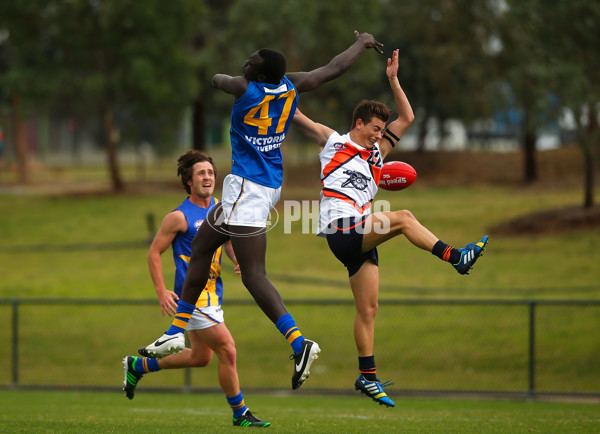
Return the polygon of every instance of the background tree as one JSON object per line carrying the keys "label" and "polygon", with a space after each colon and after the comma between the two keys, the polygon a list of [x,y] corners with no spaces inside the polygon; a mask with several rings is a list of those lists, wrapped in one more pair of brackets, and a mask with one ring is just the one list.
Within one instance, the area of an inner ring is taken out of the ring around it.
{"label": "background tree", "polygon": [[584,208],[594,207],[595,170],[600,156],[600,130],[599,126],[600,106],[600,39],[597,33],[600,28],[600,3],[581,0],[575,0],[564,3],[545,0],[535,0],[539,16],[538,41],[545,46],[548,70],[552,72],[552,90],[559,96],[561,105],[569,109],[574,115],[576,126],[578,143],[582,152],[584,167]]}
{"label": "background tree", "polygon": [[382,18],[385,24],[387,42],[400,48],[400,73],[404,87],[417,114],[418,149],[423,152],[431,118],[437,119],[441,125],[449,118],[462,119],[465,123],[486,117],[490,112],[488,93],[490,69],[489,58],[489,44],[493,22],[498,14],[493,2],[486,0],[469,1],[465,0],[411,0],[400,2],[385,2]]}
{"label": "background tree", "polygon": [[192,0],[169,2],[150,0],[143,3],[143,7],[134,0],[75,1],[61,0],[50,1],[33,0],[2,3],[3,28],[9,32],[8,42],[13,59],[21,60],[5,77],[5,84],[11,93],[22,93],[30,104],[46,104],[67,107],[82,118],[97,118],[102,122],[106,145],[107,159],[113,190],[118,191],[124,188],[117,158],[117,150],[121,134],[116,113],[130,114],[154,120],[168,126],[178,123],[182,112],[196,94],[196,62],[191,49],[192,38],[197,32],[197,26],[204,11],[203,4]]}
{"label": "background tree", "polygon": [[[494,109],[518,108],[524,119],[525,180],[536,180],[535,143],[542,115],[555,115],[547,103],[549,95],[558,96],[561,104],[575,114],[586,170],[585,204],[593,204],[594,155],[598,153],[598,56],[600,39],[595,37],[600,6],[580,0],[559,4],[549,0],[532,0],[527,2],[483,0],[407,0],[399,3],[386,0],[307,2],[296,0],[223,0],[179,0],[175,2],[120,0],[18,0],[0,3],[0,101],[11,107],[18,126],[32,110],[65,113],[83,122],[102,121],[112,186],[116,191],[124,188],[116,155],[121,136],[130,137],[145,129],[166,135],[180,126],[182,110],[193,107],[193,146],[203,148],[206,135],[223,132],[231,111],[231,97],[212,88],[210,80],[214,73],[238,74],[245,59],[259,47],[272,47],[286,53],[289,71],[308,70],[321,66],[353,42],[353,29],[369,32],[385,44],[383,57],[372,51],[364,54],[343,78],[333,81],[302,97],[301,108],[313,117],[341,130],[347,128],[352,108],[365,97],[392,103],[382,63],[395,47],[401,49],[400,79],[416,112],[419,146],[423,150],[431,118],[443,126],[445,119],[458,119],[468,127],[476,120],[489,119]],[[11,136],[22,137],[17,143],[24,144],[22,128],[14,127]],[[22,180],[26,180],[26,164],[22,164]],[[27,152],[17,152],[24,162]]]}
{"label": "background tree", "polygon": [[539,40],[539,27],[546,25],[538,12],[540,5],[534,2],[509,1],[498,21],[497,26],[500,45],[496,58],[495,80],[501,85],[495,103],[499,110],[505,113],[515,109],[520,115],[520,138],[524,154],[524,182],[531,183],[538,179],[536,142],[538,138],[540,124],[549,117],[556,119],[558,115],[551,104],[549,82],[551,73],[547,64],[547,42]]}
{"label": "background tree", "polygon": [[25,126],[25,119],[30,113],[36,102],[43,101],[49,89],[54,87],[51,77],[45,77],[41,80],[43,76],[39,66],[48,62],[47,53],[47,48],[41,39],[43,18],[39,14],[39,2],[0,2],[0,103],[10,114],[17,161],[17,170],[19,183],[26,184],[30,181],[29,170],[29,159]]}
{"label": "background tree", "polygon": [[198,92],[192,104],[192,148],[205,151],[207,147],[207,137],[212,132],[207,129],[207,118],[215,115],[210,101],[213,91],[210,72],[214,63],[219,64],[224,54],[229,51],[225,45],[220,46],[221,52],[215,48],[220,41],[224,41],[227,24],[227,11],[236,0],[204,0],[206,13],[202,15],[193,43],[195,57],[197,58],[200,66],[197,71]]}

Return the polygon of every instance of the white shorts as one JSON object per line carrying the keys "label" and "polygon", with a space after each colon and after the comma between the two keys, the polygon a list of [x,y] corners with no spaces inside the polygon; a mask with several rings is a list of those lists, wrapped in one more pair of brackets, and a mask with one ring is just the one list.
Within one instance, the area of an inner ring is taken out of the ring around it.
{"label": "white shorts", "polygon": [[221,306],[210,306],[208,307],[200,308],[196,308],[193,313],[189,320],[187,325],[186,330],[199,330],[206,329],[221,323],[224,321],[224,313]]}
{"label": "white shorts", "polygon": [[270,214],[271,210],[279,200],[281,191],[281,187],[275,189],[261,185],[237,175],[227,175],[223,183],[223,189],[221,202],[225,224],[237,226],[266,227]]}

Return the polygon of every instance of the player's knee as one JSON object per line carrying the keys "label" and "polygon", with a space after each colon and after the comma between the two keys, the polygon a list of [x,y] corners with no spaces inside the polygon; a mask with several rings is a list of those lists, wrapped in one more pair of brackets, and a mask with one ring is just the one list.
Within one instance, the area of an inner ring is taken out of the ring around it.
{"label": "player's knee", "polygon": [[375,319],[378,311],[378,301],[373,301],[373,302],[362,304],[356,309],[358,313],[363,319],[371,321]]}
{"label": "player's knee", "polygon": [[242,274],[241,279],[244,286],[248,288],[253,286],[254,281],[254,277],[249,273],[242,271]]}
{"label": "player's knee", "polygon": [[394,227],[401,230],[413,224],[417,221],[413,214],[408,210],[399,210],[393,212],[392,221]]}
{"label": "player's knee", "polygon": [[234,343],[233,341],[228,345],[226,346],[225,351],[226,357],[231,363],[235,363],[237,355],[237,351]]}
{"label": "player's knee", "polygon": [[251,270],[242,270],[242,282],[246,288],[248,288],[251,292],[255,288],[261,287],[263,282],[266,278],[266,276],[264,273],[258,272]]}
{"label": "player's knee", "polygon": [[221,347],[218,352],[218,356],[221,361],[227,363],[231,365],[235,365],[236,361],[237,353],[234,341],[233,340],[228,342]]}
{"label": "player's knee", "polygon": [[191,363],[191,367],[207,367],[210,363],[212,359],[212,353],[210,356],[200,353],[202,354],[193,354],[192,357]]}
{"label": "player's knee", "polygon": [[394,212],[394,216],[395,220],[403,222],[408,222],[416,220],[414,216],[411,211],[405,209],[403,210],[399,210]]}

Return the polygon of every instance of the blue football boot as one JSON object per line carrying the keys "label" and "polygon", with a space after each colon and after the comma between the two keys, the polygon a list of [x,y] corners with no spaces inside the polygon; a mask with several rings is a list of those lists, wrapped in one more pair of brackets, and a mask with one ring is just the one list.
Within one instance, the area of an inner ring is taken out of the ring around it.
{"label": "blue football boot", "polygon": [[388,407],[395,407],[395,403],[390,399],[384,391],[384,386],[388,386],[394,384],[389,381],[381,384],[379,380],[374,381],[370,381],[366,380],[362,374],[355,380],[355,390],[359,391],[364,394],[372,398],[373,400],[381,405],[384,405]]}
{"label": "blue football boot", "polygon": [[462,275],[468,274],[477,260],[483,253],[488,242],[488,237],[486,234],[480,241],[469,244],[463,248],[458,250],[461,254],[459,262],[451,265]]}

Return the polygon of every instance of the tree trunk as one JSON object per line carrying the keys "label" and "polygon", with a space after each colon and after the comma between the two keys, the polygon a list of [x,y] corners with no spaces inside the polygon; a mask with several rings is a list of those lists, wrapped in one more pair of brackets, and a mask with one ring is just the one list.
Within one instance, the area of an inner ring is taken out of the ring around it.
{"label": "tree trunk", "polygon": [[595,176],[594,169],[594,147],[600,146],[597,142],[600,140],[600,130],[597,118],[598,114],[594,107],[594,104],[589,104],[588,123],[586,130],[585,137],[582,137],[580,141],[582,146],[584,161],[584,208],[589,209],[594,206],[594,180]]}
{"label": "tree trunk", "polygon": [[535,132],[531,131],[526,131],[524,138],[524,179],[526,183],[532,183],[538,180],[537,160],[536,143],[537,138]]}
{"label": "tree trunk", "polygon": [[429,113],[427,109],[425,109],[423,118],[419,124],[418,132],[417,145],[417,152],[421,153],[425,152],[425,140],[428,130],[427,130],[429,118]]}
{"label": "tree trunk", "polygon": [[[585,145],[581,145],[583,153],[584,177],[584,209],[591,209],[594,205],[594,173],[593,154],[591,151],[591,142]],[[586,138],[581,140],[584,141],[588,139]]]}
{"label": "tree trunk", "polygon": [[29,162],[27,144],[27,135],[25,123],[21,114],[21,101],[19,97],[15,97],[13,100],[13,121],[15,132],[15,149],[17,161],[18,183],[24,185],[29,184],[30,180],[29,171]]}
{"label": "tree trunk", "polygon": [[523,131],[524,159],[524,181],[529,184],[538,180],[538,178],[536,144],[537,138],[535,128],[531,119],[531,114],[529,109],[525,107],[525,113],[523,125],[524,133]]}
{"label": "tree trunk", "polygon": [[193,104],[192,124],[193,136],[193,149],[204,151],[206,150],[206,146],[205,139],[206,135],[205,126],[205,115],[204,104],[201,98],[197,98]]}
{"label": "tree trunk", "polygon": [[108,107],[105,107],[102,112],[103,125],[106,138],[107,152],[107,158],[113,191],[120,192],[124,190],[124,184],[121,177],[117,159],[117,148],[119,140],[119,131],[114,121],[114,117],[112,109]]}
{"label": "tree trunk", "polygon": [[440,151],[444,151],[445,149],[445,140],[447,136],[449,136],[448,132],[446,128],[446,119],[444,116],[440,116],[438,120],[439,122],[439,128],[438,137],[437,150]]}

